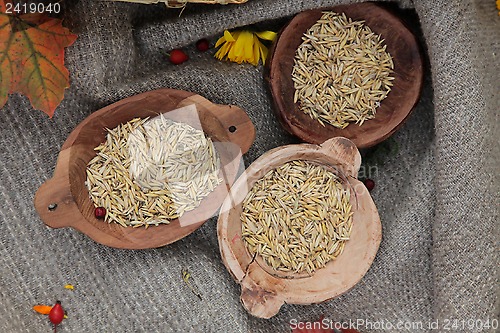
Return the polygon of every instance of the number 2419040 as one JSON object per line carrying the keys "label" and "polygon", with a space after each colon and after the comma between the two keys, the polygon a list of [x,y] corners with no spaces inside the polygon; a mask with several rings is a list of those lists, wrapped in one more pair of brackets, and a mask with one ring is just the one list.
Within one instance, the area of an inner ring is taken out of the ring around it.
{"label": "number 2419040", "polygon": [[28,3],[30,4],[25,3],[21,4],[19,3],[15,4],[11,3],[5,3],[5,14],[22,14],[49,13],[53,13],[58,14],[61,10],[61,5],[58,3],[51,3],[47,4],[41,3]]}

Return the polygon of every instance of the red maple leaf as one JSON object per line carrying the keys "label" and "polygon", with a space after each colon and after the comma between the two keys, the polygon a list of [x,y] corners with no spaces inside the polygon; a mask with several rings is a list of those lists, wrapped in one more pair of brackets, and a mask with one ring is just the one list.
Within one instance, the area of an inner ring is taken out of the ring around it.
{"label": "red maple leaf", "polygon": [[10,93],[18,92],[27,96],[30,100],[33,107],[42,111],[52,117],[56,108],[64,98],[64,89],[69,88],[69,73],[64,64],[64,48],[73,44],[77,36],[62,26],[62,20],[51,18],[44,14],[25,14],[21,15],[7,14],[6,0],[0,0],[0,108],[4,106]]}

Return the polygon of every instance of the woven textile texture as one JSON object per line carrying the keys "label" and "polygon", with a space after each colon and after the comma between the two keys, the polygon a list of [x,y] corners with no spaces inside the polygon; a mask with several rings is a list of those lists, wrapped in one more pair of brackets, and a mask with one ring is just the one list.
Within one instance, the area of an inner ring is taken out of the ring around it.
{"label": "woven textile texture", "polygon": [[[0,202],[0,332],[51,332],[47,317],[34,313],[32,305],[61,300],[69,315],[57,332],[258,332],[281,333],[290,332],[290,320],[313,321],[321,317],[338,321],[363,319],[376,325],[358,327],[363,332],[430,332],[426,325],[439,319],[439,328],[431,332],[495,332],[494,328],[481,328],[479,321],[498,320],[499,212],[500,136],[499,127],[500,19],[493,0],[409,0],[395,1],[402,16],[419,37],[427,57],[425,80],[421,98],[410,118],[393,137],[399,148],[395,155],[385,155],[371,176],[378,183],[372,194],[382,220],[383,239],[375,261],[363,280],[350,291],[337,299],[311,306],[284,305],[279,314],[268,321],[249,316],[239,302],[240,289],[221,262],[216,233],[216,219],[212,219],[190,236],[163,248],[137,251],[112,249],[98,244],[73,229],[48,229],[40,220],[33,206],[34,193],[43,182],[51,177],[61,145],[76,125],[93,112],[106,105],[137,93],[164,87],[193,91],[216,103],[237,105],[246,110],[256,127],[257,137],[251,149],[244,159],[246,166],[270,148],[299,141],[284,132],[274,116],[263,78],[263,68],[218,61],[213,56],[214,50],[198,53],[192,43],[206,36],[213,42],[226,29],[252,24],[258,27],[277,29],[294,14],[306,9],[351,2],[339,0],[250,0],[246,4],[221,6],[189,5],[179,18],[179,10],[168,9],[161,5],[143,5],[90,0],[67,1],[64,22],[79,38],[66,52],[66,62],[71,74],[71,86],[52,119],[32,109],[27,98],[13,93],[0,113]],[[181,66],[169,65],[164,54],[174,47],[185,47],[191,59]],[[202,296],[201,302],[182,281],[181,271],[188,268]],[[411,323],[405,327],[384,330],[378,323]],[[458,329],[445,330],[446,321],[458,320]],[[75,285],[74,291],[63,289],[68,282]]]}

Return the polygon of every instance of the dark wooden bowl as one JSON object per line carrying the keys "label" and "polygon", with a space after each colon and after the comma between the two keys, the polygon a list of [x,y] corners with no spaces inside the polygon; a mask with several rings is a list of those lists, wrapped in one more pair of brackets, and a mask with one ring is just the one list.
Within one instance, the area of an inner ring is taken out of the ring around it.
{"label": "dark wooden bowl", "polygon": [[[190,92],[168,89],[159,89],[127,98],[93,113],[78,125],[68,137],[61,149],[53,177],[44,183],[37,191],[34,201],[36,209],[44,223],[53,228],[72,227],[87,235],[96,241],[105,245],[118,248],[137,249],[153,248],[167,245],[188,235],[198,228],[209,218],[214,215],[222,203],[237,175],[242,154],[248,151],[255,137],[255,129],[245,112],[236,106],[217,105],[200,96]],[[96,155],[94,148],[105,140],[106,132],[105,128],[113,128],[134,118],[154,117],[163,112],[167,118],[186,123],[205,132],[214,142],[221,161],[221,177],[224,181],[209,195],[201,203],[199,207],[182,215],[183,223],[178,219],[172,220],[170,224],[143,228],[123,227],[115,223],[108,223],[94,217],[94,207],[85,184],[87,163]],[[196,113],[180,112],[169,112],[192,104],[196,106]]]}
{"label": "dark wooden bowl", "polygon": [[[373,3],[360,3],[306,11],[301,13],[294,17],[280,33],[272,48],[266,71],[266,77],[274,103],[276,115],[285,129],[292,134],[307,142],[319,144],[330,138],[340,136],[348,138],[355,143],[358,148],[365,148],[370,147],[386,139],[398,129],[408,117],[419,98],[423,80],[423,62],[421,52],[416,38],[400,19],[389,11]],[[377,109],[375,118],[364,122],[362,126],[352,123],[344,129],[339,129],[326,123],[324,128],[317,120],[313,119],[298,109],[298,105],[293,102],[294,87],[291,75],[294,64],[294,57],[297,49],[302,42],[302,36],[321,16],[324,10],[329,10],[342,13],[356,21],[363,20],[373,31],[384,39],[387,46],[387,50],[392,56],[394,64],[394,85],[386,98]]]}

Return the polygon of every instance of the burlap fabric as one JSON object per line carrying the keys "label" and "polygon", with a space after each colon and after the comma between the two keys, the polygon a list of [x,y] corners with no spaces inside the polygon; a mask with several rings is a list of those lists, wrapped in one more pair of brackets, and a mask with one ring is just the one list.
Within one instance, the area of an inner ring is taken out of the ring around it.
{"label": "burlap fabric", "polygon": [[[257,130],[257,139],[244,161],[247,165],[267,150],[295,141],[281,129],[272,113],[260,67],[219,62],[212,57],[213,53],[197,53],[191,43],[201,37],[220,35],[223,29],[288,17],[304,9],[350,2],[346,1],[253,0],[238,6],[190,5],[179,19],[178,12],[161,7],[82,0],[68,3],[64,22],[80,35],[75,44],[67,50],[67,64],[71,73],[71,86],[52,120],[31,108],[26,98],[14,94],[0,113],[1,171],[0,196],[0,332],[50,332],[46,317],[34,313],[31,306],[61,299],[70,316],[57,330],[64,332],[290,332],[290,320],[315,320],[321,316],[338,321],[362,319],[371,322],[375,327],[358,327],[365,332],[382,332],[381,323],[422,323],[423,327],[387,329],[394,332],[430,332],[426,324],[439,320],[439,328],[432,331],[493,332],[494,328],[468,327],[470,320],[498,320],[498,272],[499,100],[499,44],[500,22],[493,0],[445,0],[399,1],[400,6],[416,13],[421,25],[420,37],[428,55],[430,64],[420,102],[407,122],[394,136],[400,148],[396,156],[389,157],[373,176],[378,184],[372,195],[380,212],[384,234],[380,250],[370,271],[357,286],[340,298],[319,305],[307,306],[284,305],[279,315],[270,320],[257,319],[248,315],[239,303],[239,288],[221,262],[216,235],[216,220],[212,219],[190,236],[164,248],[141,251],[118,250],[102,246],[72,229],[49,230],[39,219],[32,204],[34,193],[43,181],[51,177],[59,149],[67,136],[80,121],[99,108],[128,96],[156,88],[167,87],[194,91],[217,103],[237,104],[248,112]],[[171,66],[165,60],[164,53],[171,48],[185,45],[192,60],[181,66]],[[182,281],[180,272],[184,267],[190,270],[204,300],[199,301]],[[446,320],[456,320],[458,327],[449,326],[446,331]],[[67,282],[76,285],[73,291],[62,288]],[[272,27],[281,24],[279,19],[263,25]]]}

